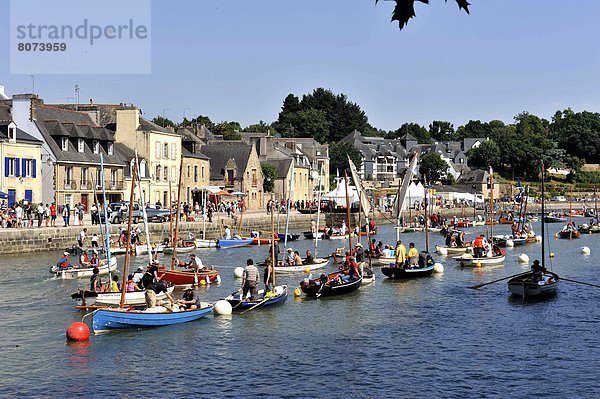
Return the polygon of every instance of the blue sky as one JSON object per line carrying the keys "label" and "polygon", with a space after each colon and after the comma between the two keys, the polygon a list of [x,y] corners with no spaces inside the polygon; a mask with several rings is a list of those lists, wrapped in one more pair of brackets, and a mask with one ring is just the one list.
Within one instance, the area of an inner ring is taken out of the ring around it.
{"label": "blue sky", "polygon": [[[430,5],[416,4],[417,17],[401,32],[389,20],[394,3],[383,1],[377,7],[371,0],[305,0],[301,1],[247,0],[154,1],[152,5],[152,73],[148,75],[35,75],[35,90],[48,102],[73,102],[73,85],[79,85],[82,103],[90,98],[103,103],[134,102],[149,118],[163,113],[177,122],[184,116],[208,115],[213,121],[236,120],[245,125],[263,120],[269,122],[276,119],[284,97],[289,93],[302,94],[321,86],[345,93],[363,108],[374,126],[384,129],[395,129],[405,122],[429,123],[433,120],[448,120],[457,126],[471,119],[512,121],[513,116],[525,110],[549,119],[557,109],[600,111],[600,50],[598,46],[600,19],[600,1],[594,0],[472,0],[470,16],[458,11],[455,1],[431,0]],[[0,0],[0,82],[9,94],[31,91],[31,77],[9,74],[8,0]]]}

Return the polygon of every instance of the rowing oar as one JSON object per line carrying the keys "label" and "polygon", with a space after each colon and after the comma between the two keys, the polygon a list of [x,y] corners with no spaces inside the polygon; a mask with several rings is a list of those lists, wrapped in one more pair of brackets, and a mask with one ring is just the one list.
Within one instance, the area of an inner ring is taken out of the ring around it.
{"label": "rowing oar", "polygon": [[527,271],[529,272],[525,272],[510,276],[499,279],[489,282],[473,286],[468,287],[466,288],[474,289],[478,289],[484,286],[515,277],[526,275],[532,272]]}
{"label": "rowing oar", "polygon": [[600,288],[600,285],[597,285],[589,283],[578,281],[562,277],[559,277],[559,280],[563,280],[566,281],[580,284],[585,285],[591,286],[593,287]]}
{"label": "rowing oar", "polygon": [[242,315],[253,310],[254,309],[263,304],[271,298],[271,296],[267,297],[266,297],[260,302],[248,309],[240,313]]}

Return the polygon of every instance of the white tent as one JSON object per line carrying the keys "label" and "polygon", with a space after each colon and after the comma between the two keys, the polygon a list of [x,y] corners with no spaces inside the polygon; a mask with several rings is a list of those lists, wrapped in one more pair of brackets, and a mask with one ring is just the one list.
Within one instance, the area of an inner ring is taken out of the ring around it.
{"label": "white tent", "polygon": [[[342,178],[336,178],[336,188],[332,191],[324,195],[323,194],[323,199],[336,201],[335,204],[345,206],[346,204],[346,187],[345,178],[341,177]],[[349,200],[351,204],[359,201],[358,193],[355,187],[349,185],[348,188],[349,196]]]}

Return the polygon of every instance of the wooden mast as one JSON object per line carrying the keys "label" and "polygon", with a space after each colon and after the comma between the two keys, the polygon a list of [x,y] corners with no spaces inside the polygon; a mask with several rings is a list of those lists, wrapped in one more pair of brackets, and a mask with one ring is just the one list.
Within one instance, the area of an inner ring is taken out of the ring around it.
{"label": "wooden mast", "polygon": [[[429,223],[428,210],[428,194],[429,190],[427,186],[427,181],[425,177],[424,184],[425,182],[425,188],[424,186],[425,192],[424,204],[425,222],[425,229],[426,247],[426,251],[429,255],[429,240],[428,231],[429,233],[428,227]],[[464,206],[464,201],[463,204]]]}
{"label": "wooden mast", "polygon": [[493,228],[495,220],[495,212],[494,195],[493,174],[493,170],[491,166],[489,170],[490,172],[490,197],[491,209],[490,207],[491,215],[490,233],[491,239],[491,244],[493,248]]}
{"label": "wooden mast", "polygon": [[[131,235],[133,208],[134,194],[136,183],[136,178],[137,170],[135,162],[132,168],[131,185],[130,199],[129,203],[128,216],[128,222],[126,244],[126,248],[125,259],[123,269],[123,277],[121,283],[121,291],[120,308],[123,308],[125,303],[126,281],[130,259]],[[110,263],[108,266],[110,270]]]}
{"label": "wooden mast", "polygon": [[322,163],[319,172],[318,187],[318,191],[319,190],[317,194],[317,213],[315,233],[314,256],[315,260],[317,257],[318,240],[319,234],[320,213],[321,209],[321,194],[322,176],[323,168]]}
{"label": "wooden mast", "polygon": [[183,157],[181,157],[179,172],[178,186],[177,195],[176,210],[175,214],[176,218],[175,223],[175,228],[173,240],[173,251],[171,259],[171,270],[174,270],[177,249],[178,237],[179,221],[180,217],[179,213],[182,178],[183,164]]}
{"label": "wooden mast", "polygon": [[542,236],[541,245],[542,258],[541,261],[542,269],[545,269],[545,238],[546,240],[545,233],[545,188],[544,184],[545,176],[545,168],[543,160],[541,163],[541,210],[542,214],[541,229],[541,238]]}
{"label": "wooden mast", "polygon": [[[271,287],[272,292],[275,292],[275,269],[276,265],[275,254],[275,235],[274,218],[274,214],[272,209],[271,214],[271,240],[270,238],[271,244],[271,257],[272,273],[271,277],[272,283],[272,289]],[[275,194],[271,193],[271,197],[273,201],[274,195]],[[267,284],[269,282],[268,278],[267,280]],[[266,296],[266,292],[265,290],[265,294]]]}
{"label": "wooden mast", "polygon": [[[347,218],[347,225],[351,227],[350,219],[351,221],[350,210],[350,205],[348,187],[348,181],[347,172],[348,171],[344,170],[344,175],[346,194]],[[349,250],[352,255],[352,240],[351,235],[349,229],[348,231],[348,236]]]}
{"label": "wooden mast", "polygon": [[169,180],[169,211],[170,216],[169,237],[169,246],[173,248],[173,212],[172,193],[171,180]]}

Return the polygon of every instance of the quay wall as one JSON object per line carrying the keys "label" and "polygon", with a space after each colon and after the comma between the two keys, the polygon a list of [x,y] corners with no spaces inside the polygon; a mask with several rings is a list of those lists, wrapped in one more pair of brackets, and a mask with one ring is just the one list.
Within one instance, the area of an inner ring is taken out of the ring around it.
{"label": "quay wall", "polygon": [[[11,254],[63,250],[72,246],[76,243],[76,237],[83,227],[87,227],[87,244],[89,244],[89,238],[95,233],[100,236],[100,226],[91,226],[87,220],[87,225],[51,228],[13,229],[0,229],[0,254]],[[242,235],[248,236],[251,230],[260,230],[262,236],[269,235],[270,227],[270,216],[265,213],[255,213],[243,218]],[[294,213],[290,215],[289,229],[310,229],[311,221],[316,219],[316,214],[308,215]],[[169,222],[165,223],[148,223],[151,242],[158,242],[169,236]],[[180,222],[180,236],[186,240],[190,231],[198,238],[202,238],[203,222]],[[330,224],[333,218],[333,226],[339,226],[345,218],[345,214],[328,215],[323,213],[319,225]],[[212,223],[206,223],[206,239],[216,239],[220,233],[218,221],[215,217]],[[378,225],[395,222],[388,212],[385,217],[381,214],[376,215],[375,220]],[[447,217],[459,215],[463,212],[460,208],[437,210]],[[229,225],[233,234],[237,234],[237,224],[229,218],[224,218],[223,225]],[[557,209],[568,209],[568,203],[553,203],[547,205],[548,210]],[[109,225],[110,234],[118,234],[121,225]],[[280,232],[285,230],[285,215],[280,215],[279,220]],[[539,204],[528,207],[528,211],[539,212]],[[465,217],[472,217],[472,208],[463,210]],[[356,223],[357,216],[353,214],[352,225]],[[573,208],[581,208],[581,204],[573,204]],[[139,226],[143,229],[141,222]],[[481,214],[482,210],[476,213]]]}

